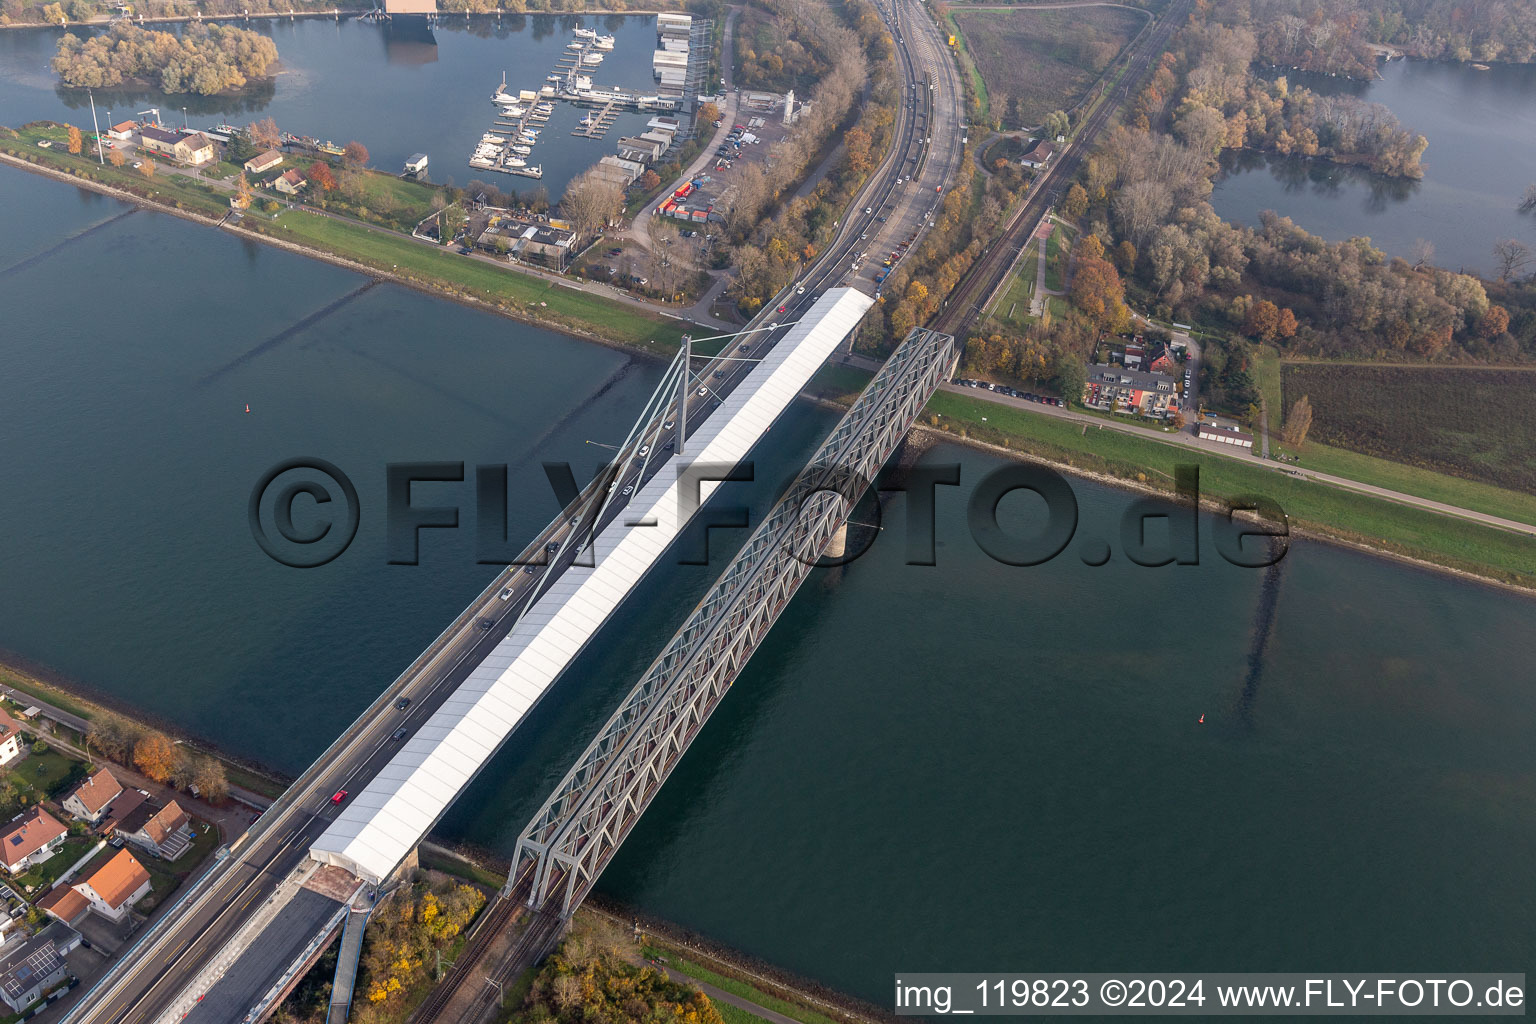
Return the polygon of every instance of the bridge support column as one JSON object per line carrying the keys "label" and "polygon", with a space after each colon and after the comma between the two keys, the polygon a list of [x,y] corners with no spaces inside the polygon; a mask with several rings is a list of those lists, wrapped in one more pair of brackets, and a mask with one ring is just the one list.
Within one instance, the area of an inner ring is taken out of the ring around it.
{"label": "bridge support column", "polygon": [[845,556],[847,540],[848,525],[845,521],[833,535],[824,552],[825,556],[834,559],[840,559]]}

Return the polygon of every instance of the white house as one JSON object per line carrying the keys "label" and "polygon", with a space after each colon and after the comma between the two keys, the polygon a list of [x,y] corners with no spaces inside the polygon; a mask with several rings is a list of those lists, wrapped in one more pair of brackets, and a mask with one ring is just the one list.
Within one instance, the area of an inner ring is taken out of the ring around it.
{"label": "white house", "polygon": [[76,819],[95,824],[99,823],[113,800],[123,792],[123,787],[108,769],[101,768],[90,776],[62,802],[63,809]]}
{"label": "white house", "polygon": [[23,746],[24,738],[18,723],[2,710],[0,710],[0,766],[7,766],[20,758],[24,752]]}
{"label": "white house", "polygon": [[21,873],[31,866],[49,859],[63,842],[68,833],[66,827],[45,810],[39,807],[22,813],[5,826],[0,835],[0,864],[11,874]]}

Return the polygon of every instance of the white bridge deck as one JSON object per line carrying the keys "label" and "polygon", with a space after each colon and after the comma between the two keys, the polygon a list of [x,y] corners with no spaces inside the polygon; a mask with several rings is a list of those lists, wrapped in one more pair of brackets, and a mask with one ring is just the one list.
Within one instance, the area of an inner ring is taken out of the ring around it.
{"label": "white bridge deck", "polygon": [[[624,511],[595,537],[595,566],[572,565],[554,581],[512,630],[310,847],[313,859],[345,868],[369,882],[380,883],[416,846],[626,596],[661,557],[687,521],[683,511],[694,507],[690,496],[680,494],[680,466],[687,462],[730,466],[744,458],[858,322],[874,300],[853,288],[838,288],[826,292],[687,438],[685,458],[670,458],[632,497]],[[706,500],[716,484],[703,484],[700,500]],[[633,522],[655,522],[654,526],[630,527]]]}

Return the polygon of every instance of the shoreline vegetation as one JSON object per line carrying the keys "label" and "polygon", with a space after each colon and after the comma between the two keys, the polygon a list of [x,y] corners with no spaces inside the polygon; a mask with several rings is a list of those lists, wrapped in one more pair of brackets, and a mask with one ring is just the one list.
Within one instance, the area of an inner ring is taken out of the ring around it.
{"label": "shoreline vegetation", "polygon": [[70,156],[59,147],[45,150],[26,145],[31,135],[65,136],[64,127],[40,128],[35,121],[20,132],[0,126],[0,162],[119,199],[336,265],[360,273],[586,341],[593,341],[628,352],[668,356],[679,346],[684,323],[532,274],[463,259],[444,247],[430,246],[363,222],[318,214],[303,209],[285,210],[276,220],[251,212],[238,227],[227,223],[227,199],[169,168],[153,178],[109,164],[102,168],[86,155]]}
{"label": "shoreline vegetation", "polygon": [[135,84],[155,85],[165,94],[188,93],[207,97],[237,93],[254,80],[263,80],[279,56],[274,41],[262,33],[233,26],[195,24],[179,34],[146,29],[130,23],[119,23],[105,33],[87,38],[65,32],[50,65],[64,85],[73,88],[110,88]]}

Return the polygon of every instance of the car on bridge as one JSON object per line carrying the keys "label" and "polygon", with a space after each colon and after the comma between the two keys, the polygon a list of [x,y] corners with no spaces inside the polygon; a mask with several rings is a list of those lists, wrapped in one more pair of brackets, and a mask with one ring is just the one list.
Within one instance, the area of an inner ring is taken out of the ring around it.
{"label": "car on bridge", "polygon": [[412,699],[408,697],[403,697],[396,701],[395,706],[396,710],[404,710],[410,706]]}
{"label": "car on bridge", "polygon": [[347,790],[343,789],[337,791],[330,801],[336,805],[340,805],[347,797],[349,795]]}

